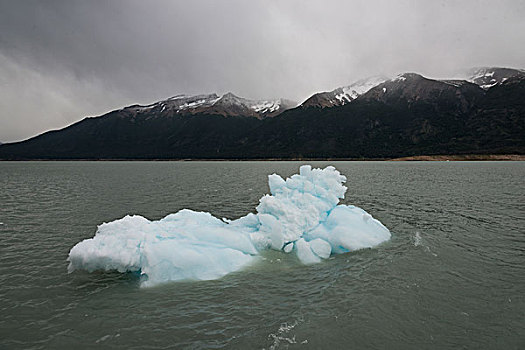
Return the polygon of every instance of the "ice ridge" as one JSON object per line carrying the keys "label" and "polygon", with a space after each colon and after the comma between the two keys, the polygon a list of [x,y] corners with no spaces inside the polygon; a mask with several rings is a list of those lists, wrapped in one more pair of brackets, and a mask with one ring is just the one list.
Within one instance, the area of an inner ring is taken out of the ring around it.
{"label": "ice ridge", "polygon": [[215,279],[242,268],[253,262],[261,251],[272,249],[295,254],[303,264],[317,263],[333,255],[373,247],[389,239],[391,235],[388,229],[366,212],[358,207],[339,204],[347,189],[344,185],[346,178],[331,166],[321,169],[313,169],[308,165],[302,165],[299,173],[285,179],[275,174],[269,175],[270,194],[262,197],[256,211],[236,220],[220,220],[207,213],[184,209],[155,222],[138,215],[125,217],[99,226],[94,237],[80,242],[72,248],[69,254],[69,272],[79,269],[90,271],[101,270],[116,270],[120,272],[136,272],[141,274],[141,286],[150,286],[169,281],[186,280],[206,280]]}

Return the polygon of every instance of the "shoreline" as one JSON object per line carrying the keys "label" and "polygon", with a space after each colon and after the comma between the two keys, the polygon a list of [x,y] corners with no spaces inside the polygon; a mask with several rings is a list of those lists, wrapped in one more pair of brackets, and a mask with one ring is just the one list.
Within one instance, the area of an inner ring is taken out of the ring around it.
{"label": "shoreline", "polygon": [[513,154],[504,154],[498,155],[490,154],[486,155],[468,154],[465,155],[426,155],[403,157],[391,159],[389,160],[394,161],[525,161],[525,155]]}
{"label": "shoreline", "polygon": [[525,155],[517,154],[466,154],[464,155],[425,155],[390,158],[256,158],[252,159],[232,158],[188,158],[182,159],[176,158],[172,159],[166,158],[125,158],[103,159],[82,159],[84,158],[73,159],[0,159],[0,162],[11,161],[18,162],[24,161],[28,162],[35,161],[59,161],[63,162],[86,161],[98,161],[102,162],[107,161],[171,161],[185,162],[206,161],[215,161],[219,162],[224,161],[240,162],[245,161],[252,161],[256,162],[261,161],[525,161]]}

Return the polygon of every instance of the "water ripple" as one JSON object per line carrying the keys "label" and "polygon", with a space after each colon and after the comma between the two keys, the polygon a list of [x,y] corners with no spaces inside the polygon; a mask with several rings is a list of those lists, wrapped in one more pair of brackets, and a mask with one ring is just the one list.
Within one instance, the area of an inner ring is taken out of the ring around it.
{"label": "water ripple", "polygon": [[[253,266],[215,281],[173,283],[147,289],[139,288],[139,278],[136,274],[66,272],[66,258],[70,248],[79,241],[92,236],[97,225],[135,212],[154,220],[186,207],[210,212],[219,217],[236,218],[254,207],[261,195],[267,192],[266,176],[274,172],[287,176],[296,172],[299,162],[98,162],[39,162],[21,163],[1,162],[0,170],[0,349],[99,347],[119,349],[220,348],[248,349],[327,348],[423,348],[427,349],[462,348],[520,348],[525,338],[523,327],[525,300],[524,236],[525,163],[433,163],[337,162],[333,164],[349,178],[347,204],[358,205],[380,219],[393,233],[392,239],[377,248],[336,256],[314,266],[302,266],[291,256],[269,251]],[[324,161],[313,166],[329,165]]]}

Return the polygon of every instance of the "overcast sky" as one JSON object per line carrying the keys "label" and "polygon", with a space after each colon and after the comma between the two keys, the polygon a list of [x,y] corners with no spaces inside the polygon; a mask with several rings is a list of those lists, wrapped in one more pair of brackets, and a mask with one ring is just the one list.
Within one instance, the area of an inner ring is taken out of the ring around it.
{"label": "overcast sky", "polygon": [[0,142],[22,140],[48,130],[63,127],[90,115],[99,115],[111,110],[135,103],[146,104],[178,94],[223,93],[230,91],[242,97],[253,98],[283,97],[301,102],[315,92],[330,90],[369,76],[381,74],[391,75],[409,71],[436,78],[459,76],[462,70],[475,66],[501,66],[525,68],[525,1],[465,0],[410,0],[358,1],[300,0],[170,1],[0,0]]}

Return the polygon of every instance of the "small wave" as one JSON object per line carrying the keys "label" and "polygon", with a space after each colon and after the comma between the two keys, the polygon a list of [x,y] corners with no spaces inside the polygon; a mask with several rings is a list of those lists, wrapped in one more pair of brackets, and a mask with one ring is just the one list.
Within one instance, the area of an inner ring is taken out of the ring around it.
{"label": "small wave", "polygon": [[429,253],[435,257],[439,256],[438,255],[432,251],[428,245],[424,244],[423,240],[420,233],[418,232],[417,231],[414,235],[413,240],[413,245],[416,247],[423,247],[424,251],[425,251]]}
{"label": "small wave", "polygon": [[[269,350],[274,350],[278,348],[282,343],[289,344],[297,344],[296,336],[294,335],[289,336],[288,333],[290,333],[299,323],[304,321],[304,318],[300,317],[301,318],[296,319],[291,323],[285,322],[280,325],[276,333],[269,333],[268,338],[274,341],[271,346],[270,344]],[[305,344],[309,341],[303,340],[300,344]]]}
{"label": "small wave", "polygon": [[107,335],[103,336],[95,341],[96,344],[106,341],[111,339],[120,337],[120,334],[118,333],[114,335],[107,334],[109,335]]}
{"label": "small wave", "polygon": [[416,232],[414,236],[414,246],[416,246],[416,247],[421,245],[421,236],[419,232]]}

